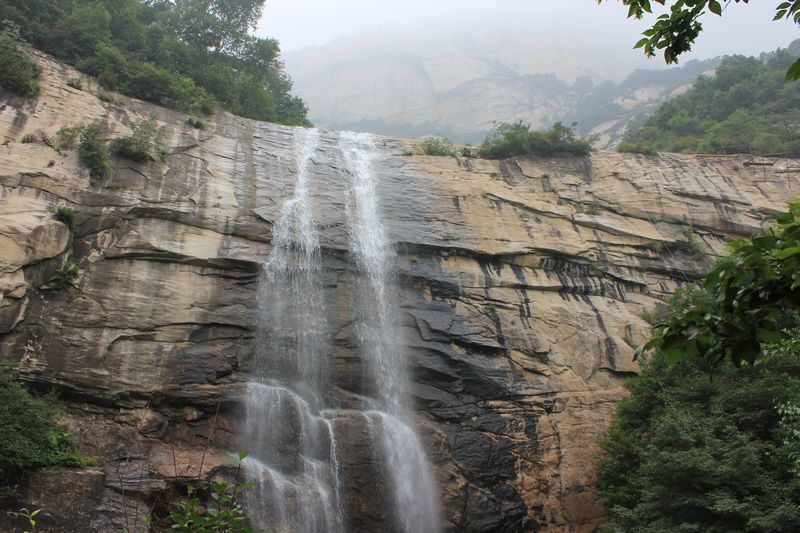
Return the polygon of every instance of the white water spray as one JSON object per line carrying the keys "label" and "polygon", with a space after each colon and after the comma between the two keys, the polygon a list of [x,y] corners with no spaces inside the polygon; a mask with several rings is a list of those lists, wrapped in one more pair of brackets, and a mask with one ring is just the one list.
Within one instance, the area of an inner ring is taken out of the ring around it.
{"label": "white water spray", "polygon": [[358,323],[356,332],[368,370],[369,381],[374,387],[382,410],[366,412],[374,436],[379,436],[386,468],[391,479],[396,514],[405,533],[434,533],[440,530],[437,493],[422,446],[413,428],[413,420],[408,405],[409,376],[398,319],[392,302],[396,297],[392,290],[396,275],[392,267],[392,251],[385,227],[380,216],[373,164],[375,146],[370,135],[343,132],[340,137],[340,145],[350,181],[346,206],[350,240],[350,250],[364,280],[360,287],[357,313]]}
{"label": "white water spray", "polygon": [[273,252],[268,262],[264,264],[259,293],[257,340],[253,376],[247,388],[246,407],[247,432],[246,443],[251,456],[245,460],[249,476],[256,486],[245,492],[252,522],[256,529],[273,532],[337,533],[343,530],[333,426],[320,412],[327,380],[327,358],[330,351],[326,337],[326,323],[322,294],[319,240],[313,218],[309,185],[309,168],[319,140],[317,130],[298,130],[296,141],[296,178],[293,196],[285,202],[273,233]]}
{"label": "white water spray", "polygon": [[[262,269],[258,299],[258,322],[253,375],[247,389],[245,446],[251,455],[245,460],[248,474],[256,486],[245,492],[248,512],[255,529],[278,533],[338,533],[347,531],[346,518],[359,519],[346,513],[339,463],[347,463],[349,449],[337,449],[337,417],[362,420],[372,454],[378,459],[377,486],[386,485],[393,497],[381,531],[412,533],[437,533],[441,530],[437,493],[425,452],[416,433],[409,403],[410,380],[395,304],[397,298],[392,248],[380,212],[373,164],[377,151],[369,135],[344,133],[338,138],[341,157],[319,148],[320,132],[313,130],[297,130],[295,145],[296,178],[293,192],[283,205],[273,229],[273,253]],[[323,295],[323,270],[318,232],[313,215],[310,185],[311,170],[316,158],[334,157],[329,167],[345,166],[345,216],[350,254],[357,271],[352,311],[359,354],[366,367],[362,388],[375,398],[363,398],[361,411],[350,402],[348,410],[340,410],[331,393],[333,350]]]}

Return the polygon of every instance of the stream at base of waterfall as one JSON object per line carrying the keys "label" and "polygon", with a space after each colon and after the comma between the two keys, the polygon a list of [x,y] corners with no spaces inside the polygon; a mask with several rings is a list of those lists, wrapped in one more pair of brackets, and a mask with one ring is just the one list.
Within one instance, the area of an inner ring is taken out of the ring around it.
{"label": "stream at base of waterfall", "polygon": [[360,446],[367,445],[376,465],[374,474],[384,489],[374,491],[376,499],[383,493],[390,509],[380,530],[410,533],[436,533],[441,531],[437,490],[423,446],[416,433],[409,392],[410,378],[397,315],[396,276],[393,264],[394,255],[381,214],[373,164],[378,152],[370,135],[340,132],[334,145],[337,161],[330,168],[338,170],[326,178],[343,180],[344,223],[347,230],[348,263],[355,273],[356,284],[350,307],[362,368],[363,389],[371,394],[362,399],[360,409],[344,409],[332,400],[334,353],[325,311],[323,257],[312,205],[311,168],[322,155],[319,148],[323,133],[315,129],[295,130],[294,189],[283,204],[273,227],[273,251],[262,267],[258,293],[255,362],[246,396],[244,445],[250,455],[245,461],[248,478],[256,485],[245,491],[245,505],[255,530],[271,532],[346,532],[356,510],[348,508],[348,487],[343,479],[342,464],[350,450],[341,444],[340,426],[344,416],[359,418]]}

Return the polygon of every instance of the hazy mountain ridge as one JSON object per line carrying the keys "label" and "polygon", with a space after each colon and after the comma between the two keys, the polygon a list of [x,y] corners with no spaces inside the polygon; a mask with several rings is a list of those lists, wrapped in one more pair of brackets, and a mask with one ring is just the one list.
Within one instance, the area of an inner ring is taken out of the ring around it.
{"label": "hazy mountain ridge", "polygon": [[[542,129],[556,121],[577,122],[581,134],[598,134],[597,147],[611,147],[618,143],[627,124],[632,120],[639,122],[667,98],[684,91],[696,76],[715,67],[720,60],[692,61],[679,68],[654,70],[634,69],[618,83],[609,78],[613,75],[620,79],[622,64],[605,77],[580,65],[571,54],[559,65],[559,54],[549,53],[539,44],[541,66],[559,70],[535,72],[536,61],[508,42],[493,46],[467,39],[405,43],[398,40],[379,41],[364,37],[338,40],[326,46],[292,52],[286,55],[286,65],[295,82],[295,89],[309,105],[309,116],[316,125],[329,128],[363,130],[394,136],[416,137],[438,132],[462,143],[479,143],[496,122],[523,119]],[[588,53],[581,61],[606,69],[606,63]],[[509,56],[502,57],[501,50],[509,51]]]}

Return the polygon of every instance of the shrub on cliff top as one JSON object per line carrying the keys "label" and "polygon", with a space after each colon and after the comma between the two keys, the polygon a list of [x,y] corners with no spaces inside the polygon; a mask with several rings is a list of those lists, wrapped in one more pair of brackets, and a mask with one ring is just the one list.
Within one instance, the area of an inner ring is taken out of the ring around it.
{"label": "shrub on cliff top", "polygon": [[11,24],[0,32],[0,87],[22,96],[29,97],[36,97],[39,93],[38,81],[42,70],[38,63],[21,47],[18,30]]}
{"label": "shrub on cliff top", "polygon": [[440,156],[455,156],[455,150],[451,142],[445,137],[436,135],[438,136],[433,136],[425,137],[420,143],[419,147],[425,155]]}
{"label": "shrub on cliff top", "polygon": [[551,129],[543,131],[531,131],[531,125],[521,120],[513,123],[501,123],[488,135],[479,148],[479,153],[481,157],[492,159],[503,159],[511,157],[527,155],[553,156],[566,155],[587,155],[591,150],[591,145],[586,140],[576,137],[574,124],[565,127],[561,122],[556,122]]}
{"label": "shrub on cliff top", "polygon": [[56,398],[52,395],[37,396],[31,393],[18,382],[14,371],[4,364],[0,369],[0,403],[3,407],[0,411],[0,497],[7,497],[15,494],[15,485],[25,471],[52,466],[81,467],[87,465],[87,460],[78,454],[71,434],[58,426],[56,422],[61,413]]}

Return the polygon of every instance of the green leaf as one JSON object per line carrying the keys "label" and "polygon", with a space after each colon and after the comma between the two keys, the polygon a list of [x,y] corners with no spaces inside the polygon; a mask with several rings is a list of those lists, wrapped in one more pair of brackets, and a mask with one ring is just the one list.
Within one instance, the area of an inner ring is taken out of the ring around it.
{"label": "green leaf", "polygon": [[767,344],[771,344],[778,343],[782,338],[782,334],[778,331],[765,329],[763,328],[757,328],[757,336],[761,343]]}
{"label": "green leaf", "polygon": [[797,59],[787,71],[785,78],[786,81],[796,80],[800,80],[800,59]]}
{"label": "green leaf", "polygon": [[722,12],[722,7],[718,0],[709,0],[708,6],[710,11],[715,14],[719,16],[721,16]]}
{"label": "green leaf", "polygon": [[794,255],[800,254],[800,246],[792,246],[794,247],[785,248],[776,252],[774,254],[777,259],[783,260]]}
{"label": "green leaf", "polygon": [[248,452],[243,450],[244,451],[240,451],[238,455],[240,461],[244,460],[248,455]]}

